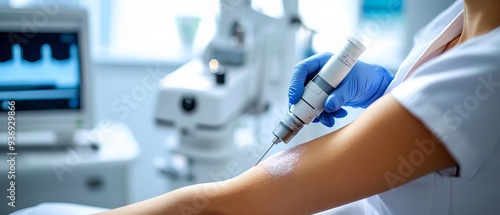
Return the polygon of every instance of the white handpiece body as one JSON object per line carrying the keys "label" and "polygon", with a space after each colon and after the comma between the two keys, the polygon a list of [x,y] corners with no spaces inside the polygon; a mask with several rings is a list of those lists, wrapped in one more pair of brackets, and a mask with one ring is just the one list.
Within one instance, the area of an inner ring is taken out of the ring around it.
{"label": "white handpiece body", "polygon": [[324,108],[324,103],[327,98],[341,82],[345,78],[356,62],[358,57],[363,53],[365,49],[364,45],[354,38],[349,37],[341,50],[333,55],[325,64],[311,81],[309,81],[305,88],[304,93],[299,101],[291,107],[290,111],[283,119],[273,132],[277,140],[287,143],[298,133],[303,126],[308,124],[323,112]]}

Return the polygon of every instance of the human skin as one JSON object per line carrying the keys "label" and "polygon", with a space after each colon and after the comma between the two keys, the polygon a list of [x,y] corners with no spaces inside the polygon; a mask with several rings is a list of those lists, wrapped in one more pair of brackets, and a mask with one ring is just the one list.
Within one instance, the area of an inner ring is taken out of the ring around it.
{"label": "human skin", "polygon": [[[310,214],[345,204],[383,192],[432,172],[456,165],[456,163],[441,143],[415,118],[389,94],[371,105],[358,119],[341,129],[291,149],[276,157],[269,158],[257,166],[232,179],[220,182],[195,185],[179,189],[158,197],[111,211],[106,214]],[[422,150],[415,142],[421,140],[432,140],[433,152],[426,156],[422,164],[415,167],[413,174],[403,178],[403,182],[395,184],[386,177],[388,172],[398,175],[398,167],[401,162],[398,157],[402,156],[408,158],[412,152]],[[282,172],[272,170],[274,165],[284,165]],[[289,156],[291,152],[296,158],[282,160],[279,158]],[[272,162],[283,162],[278,164]]]}

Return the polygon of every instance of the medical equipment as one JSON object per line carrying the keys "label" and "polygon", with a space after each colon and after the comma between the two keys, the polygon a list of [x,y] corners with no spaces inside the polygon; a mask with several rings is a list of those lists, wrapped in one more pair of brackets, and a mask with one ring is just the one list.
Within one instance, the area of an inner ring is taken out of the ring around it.
{"label": "medical equipment", "polygon": [[[342,108],[344,106],[349,106],[357,108],[366,108],[376,100],[384,95],[386,89],[393,79],[394,75],[383,67],[375,64],[371,64],[358,60],[343,81],[327,99],[324,104],[325,109],[320,115],[313,120],[313,122],[319,122],[328,127],[333,127],[337,118],[342,118],[346,117],[348,113],[346,109]],[[306,78],[315,76],[324,64],[332,57],[332,53],[324,52],[326,53],[317,54],[306,59],[298,63],[293,72],[288,94],[289,104],[295,104],[300,101],[304,91],[304,85],[308,79]],[[351,114],[352,117],[352,109]]]}
{"label": "medical equipment", "polygon": [[[231,159],[233,148],[233,133],[237,123],[237,118],[249,105],[255,97],[255,84],[254,73],[256,69],[255,65],[247,62],[252,60],[252,56],[248,54],[251,50],[251,39],[244,37],[249,33],[242,28],[240,18],[237,14],[247,14],[246,2],[242,2],[243,5],[237,5],[229,10],[225,8],[221,16],[220,28],[217,35],[208,46],[203,57],[192,60],[171,73],[162,79],[158,95],[156,111],[156,123],[159,128],[174,128],[175,132],[166,139],[166,146],[171,158],[157,157],[154,161],[156,168],[169,179],[172,190],[194,183],[213,181],[207,173],[224,171],[225,166]],[[221,7],[229,6],[227,2],[221,1]]]}
{"label": "medical equipment", "polygon": [[[14,99],[16,112],[16,143],[18,147],[64,147],[72,143],[74,132],[79,129],[89,129],[93,124],[91,109],[92,105],[90,97],[92,93],[88,47],[87,16],[85,10],[64,8],[50,15],[50,20],[40,25],[36,19],[40,13],[47,18],[43,10],[35,8],[14,9],[10,8],[1,8],[0,13],[0,72],[0,114],[7,116],[7,102]],[[0,131],[6,131],[7,117],[0,117]],[[0,147],[5,147],[7,138],[2,138],[5,133],[1,132],[0,137]]]}
{"label": "medical equipment", "polygon": [[[18,155],[15,183],[16,208],[12,208],[2,205],[0,209],[1,214],[8,214],[12,211],[46,202],[65,202],[111,208],[122,206],[131,202],[130,189],[130,181],[131,169],[139,154],[139,146],[131,130],[126,125],[119,122],[103,121],[93,129],[80,130],[74,133],[79,142],[62,150],[22,150]],[[100,142],[99,147],[95,148],[85,143],[87,141],[96,141]],[[0,172],[7,174],[9,165],[0,165]],[[6,177],[0,177],[0,184],[8,185],[10,180]]]}
{"label": "medical equipment", "polygon": [[[265,91],[269,82],[273,82],[272,72],[290,72],[294,64],[302,58],[296,45],[297,23],[292,21],[297,19],[297,1],[283,1],[284,15],[279,18],[269,17],[252,9],[251,1],[245,0],[236,4],[228,0],[220,0],[221,11],[217,34],[208,46],[203,56],[189,62],[168,75],[161,81],[156,110],[156,123],[159,129],[166,128],[173,128],[175,132],[166,139],[166,146],[171,159],[157,157],[153,162],[157,169],[169,179],[171,188],[175,189],[189,184],[223,180],[235,176],[241,172],[227,170],[228,166],[235,162],[246,168],[253,165],[253,161],[246,163],[235,152],[235,130],[238,125],[239,118],[244,112],[259,113],[265,111],[270,100]],[[280,76],[279,81],[288,82]],[[276,71],[275,66],[281,69]]]}
{"label": "medical equipment", "polygon": [[305,90],[300,101],[296,104],[292,106],[290,110],[276,127],[273,132],[274,136],[271,147],[280,142],[288,143],[303,127],[311,122],[323,112],[325,99],[329,96],[345,77],[355,64],[358,58],[366,49],[364,45],[356,39],[352,37],[348,37],[346,42],[341,50],[337,52],[339,54],[333,55],[321,69],[317,75],[306,85]]}
{"label": "medical equipment", "polygon": [[[15,208],[0,205],[0,213],[7,214],[13,210],[31,206],[45,202],[68,202],[106,207],[117,207],[130,202],[128,176],[131,162],[136,158],[139,152],[138,145],[130,130],[124,125],[107,121],[94,128],[92,94],[93,82],[88,46],[88,36],[87,14],[85,9],[61,7],[56,5],[56,10],[50,10],[54,7],[15,8],[0,8],[0,152],[6,153],[9,145],[6,138],[8,101],[15,101],[15,128],[15,150],[17,158],[9,156],[10,159],[17,160],[15,174],[12,178],[0,177],[0,184],[6,185],[15,180],[15,185],[10,200],[16,200]],[[9,172],[12,166],[0,165],[0,172]]]}

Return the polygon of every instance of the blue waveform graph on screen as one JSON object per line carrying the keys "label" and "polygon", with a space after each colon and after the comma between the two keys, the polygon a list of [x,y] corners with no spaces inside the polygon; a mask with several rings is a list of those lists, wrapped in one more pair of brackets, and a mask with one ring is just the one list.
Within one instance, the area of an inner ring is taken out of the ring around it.
{"label": "blue waveform graph on screen", "polygon": [[2,103],[0,110],[6,111],[3,104],[10,100],[16,100],[16,109],[21,110],[75,109],[81,109],[81,72],[77,33],[38,33],[33,38],[17,43],[12,41],[12,35],[18,34],[14,32],[0,32],[0,100]]}

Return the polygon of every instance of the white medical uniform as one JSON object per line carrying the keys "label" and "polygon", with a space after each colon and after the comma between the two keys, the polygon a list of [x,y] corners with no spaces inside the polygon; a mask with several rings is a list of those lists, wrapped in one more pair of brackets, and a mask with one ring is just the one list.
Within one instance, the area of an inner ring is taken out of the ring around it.
{"label": "white medical uniform", "polygon": [[[447,171],[432,173],[409,183],[373,197],[368,201],[383,214],[401,214],[406,215],[419,214],[500,214],[500,27],[484,35],[470,39],[443,53],[445,46],[451,41],[460,35],[463,25],[463,1],[457,1],[425,27],[415,36],[414,47],[399,69],[395,78],[387,90],[401,104],[438,137],[458,163],[458,167]],[[418,165],[420,157],[416,156],[413,160],[414,165]]]}
{"label": "white medical uniform", "polygon": [[[463,1],[459,0],[441,14],[416,34],[413,48],[385,93],[391,93],[400,104],[401,104],[438,137],[458,163],[458,167],[430,174],[383,193],[331,210],[330,214],[391,214],[403,215],[452,214],[462,215],[479,214],[500,214],[500,27],[484,35],[470,39],[443,53],[444,49],[448,43],[460,35],[463,25]],[[411,166],[420,165],[427,155],[423,150],[405,158]],[[407,169],[401,173],[395,173],[403,178],[412,172]],[[422,142],[426,140],[416,140]]]}

